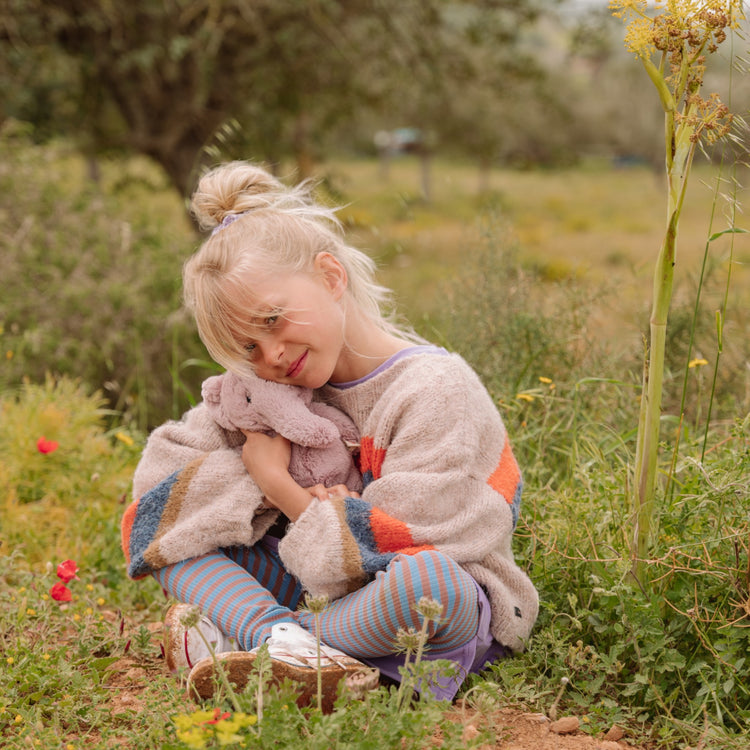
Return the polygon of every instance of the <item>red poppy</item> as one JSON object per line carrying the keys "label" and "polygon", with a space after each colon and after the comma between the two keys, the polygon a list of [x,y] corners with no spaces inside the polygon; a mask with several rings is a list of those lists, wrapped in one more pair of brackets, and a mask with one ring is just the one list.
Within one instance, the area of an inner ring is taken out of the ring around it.
{"label": "red poppy", "polygon": [[220,721],[231,718],[231,713],[227,712],[221,713],[221,708],[215,708],[213,713],[214,719],[202,722],[207,725],[211,725],[218,724]]}
{"label": "red poppy", "polygon": [[62,602],[67,602],[72,600],[72,593],[64,583],[58,582],[51,587],[49,593],[54,600]]}
{"label": "red poppy", "polygon": [[51,453],[58,449],[59,445],[57,441],[52,440],[48,440],[44,435],[38,439],[37,444],[37,448],[40,453],[45,454]]}
{"label": "red poppy", "polygon": [[66,560],[58,565],[57,570],[57,576],[65,583],[78,578],[76,574],[78,570],[76,562],[72,560]]}

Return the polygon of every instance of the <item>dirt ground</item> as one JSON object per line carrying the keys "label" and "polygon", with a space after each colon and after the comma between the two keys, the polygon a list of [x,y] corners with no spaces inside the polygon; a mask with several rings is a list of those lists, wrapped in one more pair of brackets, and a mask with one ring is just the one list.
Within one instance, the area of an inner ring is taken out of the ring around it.
{"label": "dirt ground", "polygon": [[[477,736],[479,728],[491,727],[498,740],[493,746],[484,746],[482,750],[647,750],[630,742],[624,732],[618,727],[611,727],[606,735],[595,738],[581,731],[578,716],[562,716],[553,721],[544,715],[504,708],[488,713],[480,713],[459,700],[448,713],[446,718],[464,724],[464,737],[468,740]],[[140,695],[143,685],[156,674],[163,674],[166,667],[161,659],[143,661],[126,656],[117,662],[109,673],[108,682],[111,689],[110,711],[114,715],[127,711],[137,711],[144,708]],[[160,626],[154,625],[152,634],[155,641],[161,639]],[[190,706],[186,698],[186,710]]]}

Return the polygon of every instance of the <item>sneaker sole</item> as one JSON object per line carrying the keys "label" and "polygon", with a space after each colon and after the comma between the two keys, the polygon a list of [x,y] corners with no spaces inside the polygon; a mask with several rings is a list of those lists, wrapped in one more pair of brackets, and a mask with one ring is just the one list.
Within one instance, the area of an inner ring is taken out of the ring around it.
{"label": "sneaker sole", "polygon": [[[368,689],[375,689],[379,683],[379,674],[377,670],[369,668],[354,659],[351,665],[342,666],[337,664],[321,667],[322,699],[322,709],[324,713],[330,713],[338,696],[338,686],[342,679],[352,678],[352,684],[357,686],[357,697],[362,697],[366,690],[362,690],[362,684]],[[278,683],[288,679],[296,683],[298,688],[297,705],[303,707],[317,704],[317,669],[300,667],[288,664],[277,659],[271,659],[272,681]],[[207,700],[213,696],[217,686],[214,661],[210,656],[198,662],[191,670],[187,682],[188,698]],[[229,681],[239,692],[244,689],[255,666],[256,654],[248,652],[230,652],[216,655],[227,675]]]}

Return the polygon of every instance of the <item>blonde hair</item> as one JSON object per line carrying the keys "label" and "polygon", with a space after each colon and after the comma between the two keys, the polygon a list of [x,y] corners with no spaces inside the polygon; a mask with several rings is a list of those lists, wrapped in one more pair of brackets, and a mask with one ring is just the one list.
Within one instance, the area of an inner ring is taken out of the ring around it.
{"label": "blonde hair", "polygon": [[308,182],[289,188],[264,169],[247,162],[231,162],[209,171],[202,177],[192,198],[191,209],[201,229],[213,231],[199,249],[186,263],[183,270],[184,299],[195,318],[200,336],[213,359],[227,369],[246,375],[251,368],[242,339],[252,340],[259,330],[257,321],[269,312],[259,308],[247,283],[249,275],[264,278],[267,274],[313,272],[315,256],[326,251],[340,262],[347,274],[347,295],[382,330],[403,337],[412,335],[394,324],[390,308],[391,291],[374,281],[375,264],[369,256],[345,243],[335,209],[318,204],[311,196],[312,185]]}

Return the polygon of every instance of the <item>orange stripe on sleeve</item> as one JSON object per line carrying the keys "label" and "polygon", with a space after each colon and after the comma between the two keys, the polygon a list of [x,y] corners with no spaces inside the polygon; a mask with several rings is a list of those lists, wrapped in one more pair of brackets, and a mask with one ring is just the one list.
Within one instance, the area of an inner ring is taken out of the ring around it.
{"label": "orange stripe on sleeve", "polygon": [[508,503],[512,503],[520,480],[520,470],[513,454],[509,440],[506,439],[504,447],[498,465],[487,481],[489,485],[503,496]]}
{"label": "orange stripe on sleeve", "polygon": [[360,450],[359,467],[362,474],[370,472],[373,480],[380,478],[382,473],[382,466],[386,453],[385,449],[375,447],[374,442],[372,437],[363,437],[360,442]]}
{"label": "orange stripe on sleeve", "polygon": [[129,543],[130,537],[137,512],[138,500],[135,500],[128,506],[123,515],[121,523],[121,544],[128,566],[130,563],[130,558]]}

